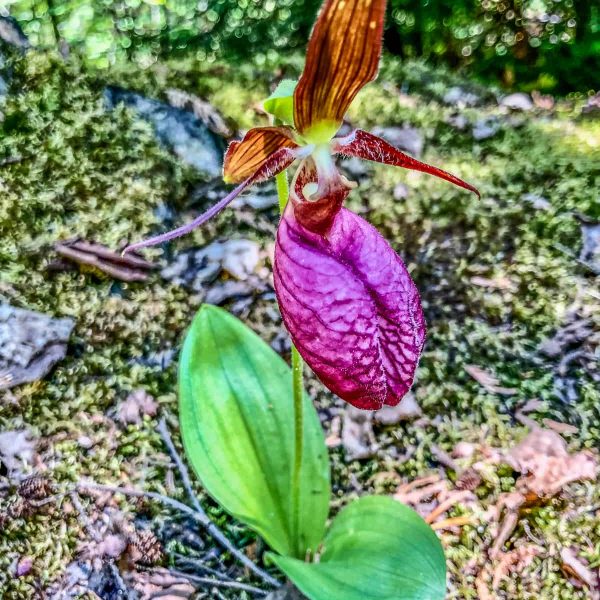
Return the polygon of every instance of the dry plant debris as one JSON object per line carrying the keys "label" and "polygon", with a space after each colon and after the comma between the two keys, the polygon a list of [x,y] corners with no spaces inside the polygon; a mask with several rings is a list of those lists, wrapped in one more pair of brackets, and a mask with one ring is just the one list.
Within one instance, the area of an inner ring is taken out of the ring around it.
{"label": "dry plant debris", "polygon": [[508,396],[517,393],[518,389],[505,387],[499,385],[499,380],[494,376],[480,367],[475,365],[465,365],[465,370],[468,374],[488,391],[491,393]]}
{"label": "dry plant debris", "polygon": [[124,401],[120,403],[117,409],[117,419],[122,425],[135,424],[140,424],[144,416],[148,416],[152,417],[156,415],[158,410],[158,404],[152,396],[142,389],[138,389],[131,392]]}
{"label": "dry plant debris", "polygon": [[133,253],[122,255],[101,244],[76,239],[55,244],[55,251],[61,256],[80,265],[84,269],[96,274],[105,274],[115,279],[127,282],[143,282],[147,280],[150,272],[157,267],[150,262]]}
{"label": "dry plant debris", "polygon": [[[483,554],[472,564],[473,582],[478,599],[506,598],[502,589],[533,567],[535,562],[550,560],[558,563],[564,573],[586,589],[595,600],[600,592],[597,569],[591,568],[575,549],[545,540],[540,534],[532,531],[531,514],[550,506],[553,498],[560,496],[562,501],[575,497],[571,485],[587,481],[597,481],[599,470],[598,454],[588,450],[571,452],[558,431],[573,432],[573,428],[552,420],[550,430],[535,425],[519,443],[508,449],[489,447],[483,439],[480,443],[459,442],[452,453],[451,461],[439,461],[443,468],[434,474],[400,484],[394,495],[396,499],[413,507],[435,530],[439,531],[445,544],[451,544],[465,527],[473,533],[487,531],[486,537],[490,539],[486,558]],[[506,467],[516,473],[511,487],[497,494],[489,495],[483,493]],[[522,410],[535,410],[539,403],[529,402]],[[453,484],[449,472],[457,476]]]}

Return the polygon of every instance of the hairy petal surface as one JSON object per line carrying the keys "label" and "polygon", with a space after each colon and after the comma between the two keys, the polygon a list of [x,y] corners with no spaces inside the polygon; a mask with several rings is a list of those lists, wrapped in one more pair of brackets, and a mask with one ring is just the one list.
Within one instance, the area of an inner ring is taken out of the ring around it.
{"label": "hairy petal surface", "polygon": [[137,242],[126,247],[122,254],[147,247],[154,246],[185,235],[204,224],[227,206],[248,187],[253,184],[269,179],[289,167],[298,157],[298,149],[285,147],[277,150],[264,161],[255,172],[248,177],[233,190],[213,206],[190,222],[168,232]]}
{"label": "hairy petal surface", "polygon": [[294,118],[295,126],[301,134],[309,134],[316,127],[324,129],[324,137],[330,139],[337,131],[350,104],[360,89],[376,77],[378,71],[386,4],[385,0],[327,0],[320,12],[309,42],[304,71],[294,91]]}
{"label": "hairy petal surface", "polygon": [[397,149],[381,138],[365,131],[357,129],[346,137],[333,139],[332,146],[332,152],[349,156],[353,156],[367,160],[419,171],[438,177],[470,191],[480,196],[479,192],[475,187],[459,178],[441,169],[415,159]]}
{"label": "hairy petal surface", "polygon": [[284,127],[259,127],[249,130],[241,141],[231,142],[225,154],[223,172],[224,180],[228,183],[239,183],[247,178],[263,165],[274,152],[282,148],[294,148],[298,146],[294,140],[292,131]]}
{"label": "hairy petal surface", "polygon": [[309,231],[298,222],[289,204],[279,226],[275,254],[274,277],[275,287],[284,322],[299,352],[318,377],[329,389],[348,402],[361,409],[379,409],[383,404],[396,405],[408,391],[412,383],[425,338],[425,325],[418,292],[403,262],[377,230],[360,217],[344,208],[340,209],[327,235],[323,236]]}

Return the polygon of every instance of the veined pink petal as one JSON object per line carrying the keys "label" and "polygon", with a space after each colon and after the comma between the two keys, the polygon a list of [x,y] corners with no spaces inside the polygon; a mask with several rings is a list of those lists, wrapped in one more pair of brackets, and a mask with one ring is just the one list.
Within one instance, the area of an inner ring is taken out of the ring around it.
{"label": "veined pink petal", "polygon": [[430,174],[450,182],[458,186],[473,192],[480,198],[480,193],[475,187],[459,178],[443,170],[417,160],[403,153],[381,138],[365,131],[358,129],[344,138],[337,138],[332,141],[332,152],[349,156],[353,156],[367,160],[419,171]]}
{"label": "veined pink petal", "polygon": [[411,387],[425,337],[425,325],[418,292],[403,262],[377,230],[360,217],[344,208],[339,210],[326,236],[311,232],[297,221],[292,206],[288,205],[278,229],[274,270],[275,287],[283,319],[294,343],[305,360],[322,382],[333,392],[360,409],[379,409],[383,404],[396,405]]}
{"label": "veined pink petal", "polygon": [[250,185],[269,179],[287,168],[298,158],[296,148],[283,147],[271,154],[254,173],[216,204],[190,222],[178,228],[151,238],[137,242],[126,247],[122,254],[146,247],[157,245],[185,235],[202,225],[215,216],[238,196]]}

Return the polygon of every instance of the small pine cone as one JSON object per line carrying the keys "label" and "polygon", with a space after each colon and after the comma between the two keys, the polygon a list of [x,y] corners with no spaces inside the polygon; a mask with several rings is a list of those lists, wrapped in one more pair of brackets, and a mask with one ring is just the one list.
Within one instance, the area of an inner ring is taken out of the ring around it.
{"label": "small pine cone", "polygon": [[129,538],[130,548],[133,549],[132,557],[135,562],[147,565],[154,565],[160,562],[163,557],[163,551],[160,543],[152,531],[149,530],[135,531]]}
{"label": "small pine cone", "polygon": [[36,512],[36,508],[27,500],[21,497],[17,497],[14,501],[10,503],[8,507],[6,512],[7,516],[11,519],[17,519],[21,518],[26,519],[30,518]]}
{"label": "small pine cone", "polygon": [[48,479],[43,476],[38,475],[34,475],[27,478],[20,483],[17,489],[18,495],[27,500],[41,500],[47,498],[52,492],[52,485]]}
{"label": "small pine cone", "polygon": [[468,468],[461,474],[455,483],[455,487],[459,490],[464,490],[473,491],[481,484],[482,480],[480,475],[473,468]]}

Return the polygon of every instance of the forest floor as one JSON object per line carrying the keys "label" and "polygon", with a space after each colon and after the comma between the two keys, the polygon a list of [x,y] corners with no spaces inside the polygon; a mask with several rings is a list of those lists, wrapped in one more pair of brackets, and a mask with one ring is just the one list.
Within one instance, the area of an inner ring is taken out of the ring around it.
{"label": "forest floor", "polygon": [[[157,428],[164,418],[178,447],[176,374],[178,353],[186,328],[203,300],[222,305],[241,318],[285,356],[289,349],[270,282],[270,259],[278,216],[273,187],[264,186],[188,237],[143,254],[154,267],[115,264],[88,247],[84,265],[57,243],[77,238],[113,249],[186,221],[220,196],[221,184],[193,168],[157,139],[152,126],[130,107],[107,108],[107,84],[203,112],[195,98],[205,99],[226,119],[211,128],[237,132],[268,121],[259,106],[275,84],[274,72],[297,76],[297,64],[231,66],[183,60],[158,63],[145,70],[88,71],[77,60],[33,51],[10,61],[7,93],[0,105],[0,303],[72,320],[74,327],[63,359],[42,379],[0,391],[0,597],[8,599],[88,597],[117,598],[126,587],[131,597],[148,598],[160,591],[175,597],[240,598],[260,597],[260,593],[187,580],[181,573],[245,583],[268,591],[268,585],[242,568],[187,516],[152,499],[128,498],[105,491],[73,491],[84,481],[157,492],[187,502],[180,475]],[[494,94],[456,76],[386,60],[379,80],[362,91],[347,117],[351,125],[379,129],[393,141],[479,187],[481,200],[434,177],[350,160],[345,171],[359,183],[348,204],[378,228],[404,259],[422,293],[429,333],[413,393],[401,410],[366,416],[351,410],[310,378],[309,391],[319,410],[331,455],[334,511],[362,493],[389,494],[417,509],[439,533],[449,562],[448,599],[577,599],[600,598],[600,486],[596,475],[600,442],[599,346],[600,342],[600,225],[600,120],[580,115],[584,99],[499,102]],[[276,569],[262,563],[264,547],[252,532],[227,516],[195,483],[195,490],[208,514],[236,546],[276,577]],[[215,241],[244,240],[243,244],[219,246],[222,257],[212,264],[200,250]],[[33,472],[45,476],[25,489],[14,486]]]}

